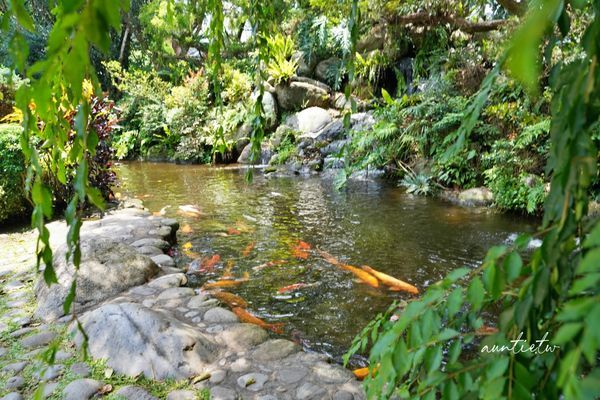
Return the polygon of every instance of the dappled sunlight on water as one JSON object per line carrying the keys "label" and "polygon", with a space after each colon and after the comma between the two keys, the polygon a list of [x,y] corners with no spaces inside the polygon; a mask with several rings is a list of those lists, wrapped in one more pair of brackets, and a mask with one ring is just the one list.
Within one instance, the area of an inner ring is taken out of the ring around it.
{"label": "dappled sunlight on water", "polygon": [[[250,280],[226,290],[241,296],[249,303],[248,310],[268,322],[285,322],[285,334],[308,348],[338,356],[346,350],[352,339],[370,319],[396,299],[408,299],[410,295],[381,288],[373,288],[357,281],[353,274],[327,263],[314,249],[325,250],[344,263],[356,266],[367,265],[417,286],[421,290],[455,267],[477,265],[491,245],[502,243],[513,233],[534,230],[536,221],[487,211],[465,209],[432,199],[406,195],[403,190],[390,184],[375,182],[352,182],[342,191],[335,191],[332,181],[319,178],[267,178],[256,172],[253,183],[246,183],[244,169],[145,163],[127,163],[118,167],[122,185],[117,191],[127,192],[143,199],[146,206],[155,213],[167,205],[166,216],[177,218],[191,233],[178,232],[179,250],[176,259],[180,265],[187,265],[195,258],[221,256],[212,271],[196,275],[198,285],[219,278],[229,265],[234,278],[240,279],[246,271]],[[199,218],[178,214],[178,206],[188,204],[199,206],[202,214]],[[313,246],[306,259],[294,256],[299,239]],[[293,291],[278,293],[278,289],[297,283],[307,284]],[[180,247],[189,241],[191,248],[184,251]]]}

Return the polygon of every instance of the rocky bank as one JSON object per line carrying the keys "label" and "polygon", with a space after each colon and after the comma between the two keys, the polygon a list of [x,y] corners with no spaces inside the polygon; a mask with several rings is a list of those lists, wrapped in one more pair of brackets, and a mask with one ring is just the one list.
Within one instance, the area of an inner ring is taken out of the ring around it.
{"label": "rocky bank", "polygon": [[[54,266],[60,283],[49,287],[32,274],[32,233],[20,243],[25,253],[6,254],[0,269],[3,288],[0,359],[1,373],[0,395],[2,400],[30,398],[40,382],[44,382],[43,397],[69,400],[94,398],[157,399],[205,399],[209,390],[213,400],[238,399],[274,400],[279,399],[365,399],[362,387],[350,371],[332,363],[324,355],[303,352],[294,342],[270,334],[258,326],[240,322],[237,316],[203,290],[186,287],[187,279],[166,252],[176,241],[177,221],[152,215],[137,202],[129,202],[125,208],[111,212],[100,220],[84,222],[81,232],[82,263],[77,272],[65,258],[66,245],[59,243],[67,228],[60,222],[50,224],[55,250]],[[73,307],[77,321],[70,315],[64,315],[62,304],[74,280],[78,285]],[[49,366],[40,359],[45,347],[56,345],[53,365]],[[85,345],[91,359],[81,363],[74,354]],[[10,239],[8,235],[1,235],[2,244]]]}

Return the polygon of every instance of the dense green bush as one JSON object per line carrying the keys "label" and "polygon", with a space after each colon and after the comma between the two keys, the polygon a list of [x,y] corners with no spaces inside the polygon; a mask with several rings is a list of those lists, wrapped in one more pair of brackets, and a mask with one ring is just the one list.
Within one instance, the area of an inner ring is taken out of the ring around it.
{"label": "dense green bush", "polygon": [[18,216],[22,214],[26,211],[26,204],[24,191],[25,167],[24,159],[19,142],[21,127],[17,125],[7,124],[0,124],[0,222],[12,217]]}

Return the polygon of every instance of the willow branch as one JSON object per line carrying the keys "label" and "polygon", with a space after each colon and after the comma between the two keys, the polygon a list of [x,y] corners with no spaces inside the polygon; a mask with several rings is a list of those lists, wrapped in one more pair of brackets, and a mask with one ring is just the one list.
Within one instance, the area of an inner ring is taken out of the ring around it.
{"label": "willow branch", "polygon": [[504,19],[483,21],[470,21],[464,18],[444,13],[432,14],[424,12],[411,13],[413,14],[393,16],[388,21],[393,24],[402,25],[425,26],[433,26],[447,24],[457,29],[459,29],[467,33],[473,33],[494,31],[500,29],[509,21]]}

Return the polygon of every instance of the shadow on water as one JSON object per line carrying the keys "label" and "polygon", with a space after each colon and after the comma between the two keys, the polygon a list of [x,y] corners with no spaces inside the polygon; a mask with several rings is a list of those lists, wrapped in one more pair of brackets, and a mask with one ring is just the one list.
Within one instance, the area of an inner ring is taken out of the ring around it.
{"label": "shadow on water", "polygon": [[[180,265],[187,265],[196,257],[220,256],[220,260],[211,272],[200,274],[198,284],[219,278],[229,265],[234,276],[238,278],[248,271],[250,280],[228,290],[244,298],[251,312],[269,322],[284,322],[286,335],[300,342],[307,348],[339,357],[347,349],[353,338],[378,312],[385,310],[392,301],[409,298],[408,294],[369,287],[355,280],[353,274],[330,265],[313,251],[307,259],[294,257],[291,248],[301,240],[330,253],[343,262],[352,265],[367,265],[411,283],[422,290],[457,266],[477,266],[489,247],[506,241],[516,233],[535,230],[538,221],[484,210],[464,209],[433,199],[408,195],[400,188],[381,182],[351,182],[345,190],[336,192],[331,181],[315,177],[268,178],[257,173],[252,184],[246,183],[244,169],[145,163],[125,163],[118,168],[122,187],[116,190],[133,194],[144,200],[146,207],[155,212],[168,205],[166,216],[177,218],[182,225],[189,225],[194,232],[178,234],[180,249],[176,259]],[[204,213],[200,218],[182,216],[177,213],[178,205],[196,204]],[[297,291],[278,293],[278,289],[297,283],[308,284]],[[193,247],[184,253],[181,245],[189,241]],[[271,261],[276,262],[257,271],[256,267]]]}

